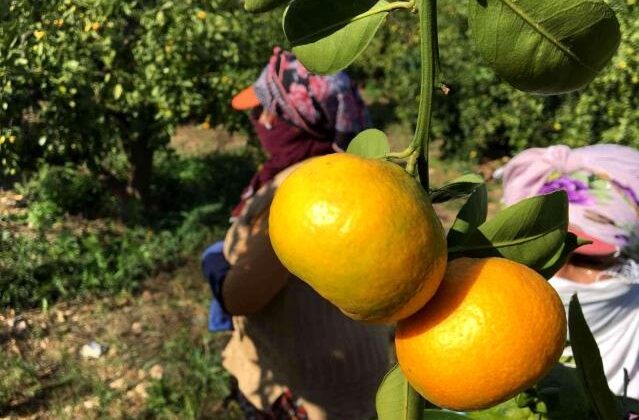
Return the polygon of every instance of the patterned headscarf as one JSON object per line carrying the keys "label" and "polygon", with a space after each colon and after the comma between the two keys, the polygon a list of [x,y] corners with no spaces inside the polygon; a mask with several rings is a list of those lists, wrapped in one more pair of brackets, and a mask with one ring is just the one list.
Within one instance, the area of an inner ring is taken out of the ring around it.
{"label": "patterned headscarf", "polygon": [[281,117],[290,123],[306,131],[315,136],[333,139],[341,134],[356,134],[369,126],[369,120],[367,110],[353,83],[346,73],[342,72],[327,76],[313,75],[290,53],[276,47],[267,65],[254,85],[256,95],[265,109]]}
{"label": "patterned headscarf", "polygon": [[603,144],[573,149],[563,145],[546,148],[535,148],[524,151],[511,160],[503,169],[504,203],[509,205],[528,197],[547,193],[558,190],[564,190],[568,193],[570,223],[577,226],[590,235],[617,246],[633,257],[638,257],[637,240],[639,233],[639,151],[628,147],[608,144]]}

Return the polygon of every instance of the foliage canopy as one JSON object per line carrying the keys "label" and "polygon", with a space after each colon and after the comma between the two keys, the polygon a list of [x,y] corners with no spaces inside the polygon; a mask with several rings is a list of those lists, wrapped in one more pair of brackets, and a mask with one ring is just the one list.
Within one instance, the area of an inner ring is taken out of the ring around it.
{"label": "foliage canopy", "polygon": [[[0,12],[0,174],[8,175],[31,166],[40,158],[55,162],[84,162],[94,170],[99,168],[104,157],[115,150],[125,151],[135,174],[143,178],[138,186],[143,189],[147,187],[152,153],[167,143],[176,124],[188,120],[205,121],[211,125],[222,124],[231,129],[239,127],[242,116],[232,111],[229,105],[231,96],[255,78],[278,37],[272,19],[247,14],[232,0],[143,1],[87,0],[60,1],[4,1]],[[246,36],[246,28],[251,28],[251,36]]]}

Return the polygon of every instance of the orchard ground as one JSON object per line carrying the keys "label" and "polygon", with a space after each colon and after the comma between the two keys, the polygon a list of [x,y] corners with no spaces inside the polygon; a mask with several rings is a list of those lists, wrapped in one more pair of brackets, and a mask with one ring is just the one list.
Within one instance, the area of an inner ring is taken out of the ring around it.
{"label": "orchard ground", "polygon": [[[207,313],[210,290],[201,275],[197,251],[179,267],[161,272],[143,281],[133,294],[127,291],[62,301],[37,309],[17,312],[10,308],[0,309],[0,373],[0,418],[42,418],[46,419],[97,418],[191,418],[242,419],[239,410],[232,403],[225,408],[223,400],[228,390],[229,379],[220,366],[220,352],[228,337],[223,334],[210,334],[207,330]],[[241,150],[247,145],[244,137],[196,125],[181,127],[170,145],[179,154],[186,156],[203,156],[225,151]],[[436,186],[468,171],[481,172],[487,176],[501,163],[492,162],[478,167],[468,162],[439,160],[434,146],[431,183]],[[0,210],[4,214],[25,212],[17,204],[22,200],[17,191],[0,191]],[[459,203],[454,202],[435,207],[446,228],[453,222]],[[388,131],[395,150],[400,150],[409,140],[408,130],[395,127]],[[102,346],[103,353],[95,359],[81,355],[83,346],[95,341]],[[499,186],[490,182],[490,211],[498,209]],[[222,224],[211,230],[208,240],[218,239],[225,228]],[[67,216],[64,223],[82,225],[88,222]]]}

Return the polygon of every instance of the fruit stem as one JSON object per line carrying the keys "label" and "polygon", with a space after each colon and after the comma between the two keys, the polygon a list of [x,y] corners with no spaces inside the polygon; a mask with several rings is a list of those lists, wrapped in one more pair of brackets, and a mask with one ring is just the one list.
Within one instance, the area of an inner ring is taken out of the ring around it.
{"label": "fruit stem", "polygon": [[434,86],[437,75],[439,64],[437,24],[437,7],[436,0],[419,0],[418,5],[420,36],[421,71],[421,87],[419,107],[415,134],[410,145],[420,151],[422,155],[419,173],[421,183],[425,190],[429,192],[429,170],[428,172],[430,129]]}
{"label": "fruit stem", "polygon": [[413,147],[412,143],[409,147],[404,150],[400,152],[390,152],[386,154],[383,158],[386,159],[395,159],[402,160],[410,158],[415,152],[417,150]]}
{"label": "fruit stem", "polygon": [[415,150],[408,158],[406,166],[406,170],[411,176],[415,176],[416,174],[416,169],[418,160],[420,153],[419,151]]}

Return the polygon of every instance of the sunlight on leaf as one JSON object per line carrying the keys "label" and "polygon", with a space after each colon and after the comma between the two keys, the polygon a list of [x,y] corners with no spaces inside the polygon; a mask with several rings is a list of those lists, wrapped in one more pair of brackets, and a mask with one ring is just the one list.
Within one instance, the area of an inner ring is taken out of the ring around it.
{"label": "sunlight on leaf", "polygon": [[469,22],[475,44],[484,59],[498,75],[520,90],[533,93],[552,94],[564,93],[580,89],[590,82],[609,61],[616,51],[620,41],[620,28],[614,12],[603,0],[564,0],[560,2],[553,0],[469,0]]}
{"label": "sunlight on leaf", "polygon": [[376,407],[378,416],[378,420],[422,420],[424,401],[420,395],[413,389],[407,381],[398,365],[395,365],[385,376],[377,392],[376,399]]}
{"label": "sunlight on leaf", "polygon": [[300,60],[310,71],[323,74],[334,73],[348,66],[363,52],[370,42],[388,14],[388,11],[374,12],[389,4],[384,0],[356,0],[352,1],[334,0],[295,0],[287,7],[283,20],[284,33],[293,46],[293,51]]}
{"label": "sunlight on leaf", "polygon": [[390,152],[390,146],[386,134],[380,130],[374,129],[368,129],[358,134],[350,143],[346,152],[368,158],[381,158]]}
{"label": "sunlight on leaf", "polygon": [[[463,232],[456,229],[457,243],[449,247],[449,257],[453,259],[463,256],[476,258],[495,257],[502,257],[518,262],[536,270],[546,278],[550,278],[565,262],[569,255],[578,245],[575,235],[567,234],[568,222],[568,201],[565,191],[558,191],[550,194],[529,198],[503,210],[473,230],[468,229],[466,234],[461,237],[457,234]],[[472,216],[470,209],[467,213]]]}
{"label": "sunlight on leaf", "polygon": [[484,184],[484,178],[477,174],[467,174],[455,179],[446,185],[431,191],[430,195],[433,203],[441,203],[457,199],[466,197],[470,195]]}

